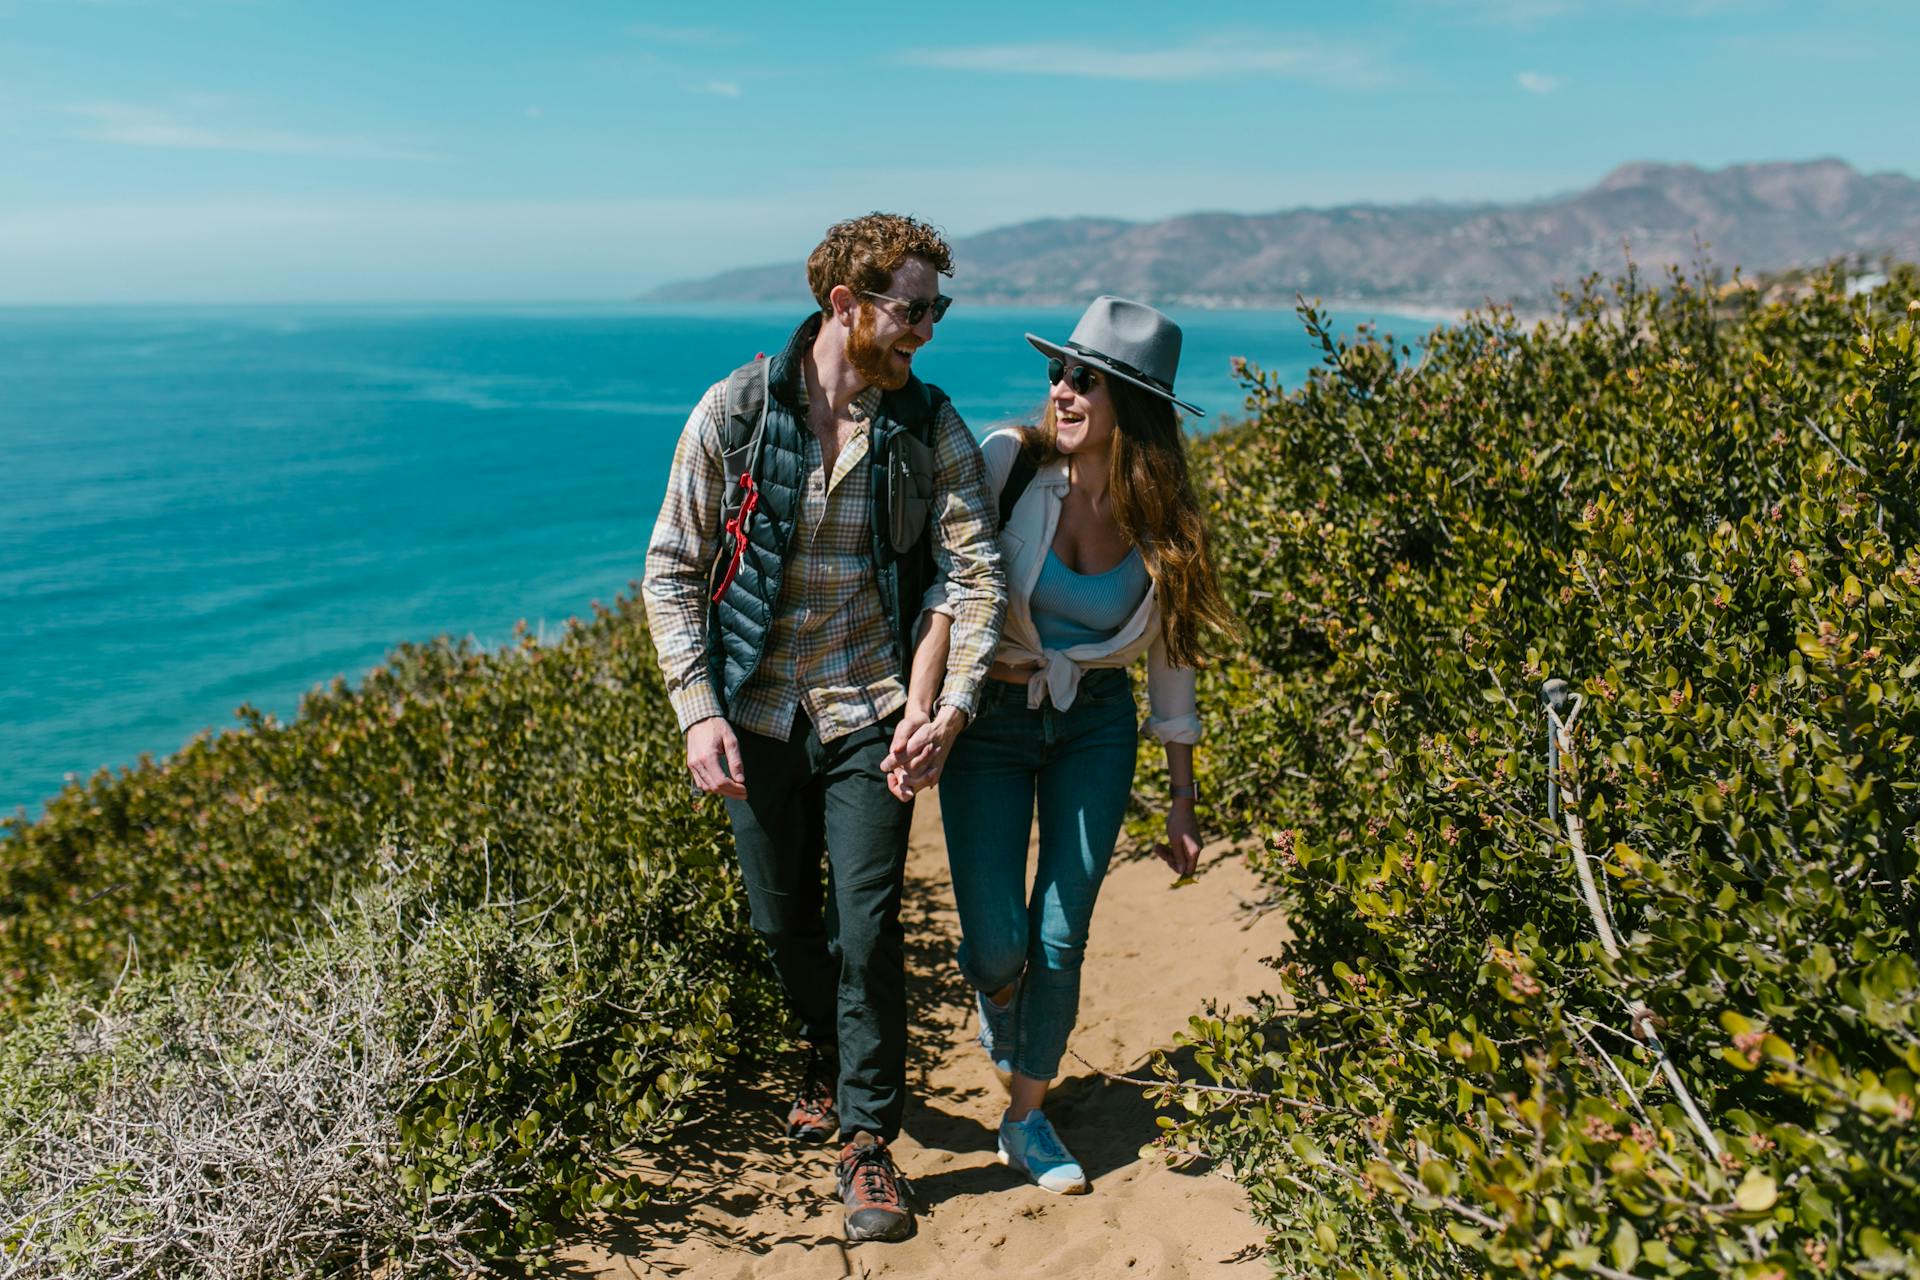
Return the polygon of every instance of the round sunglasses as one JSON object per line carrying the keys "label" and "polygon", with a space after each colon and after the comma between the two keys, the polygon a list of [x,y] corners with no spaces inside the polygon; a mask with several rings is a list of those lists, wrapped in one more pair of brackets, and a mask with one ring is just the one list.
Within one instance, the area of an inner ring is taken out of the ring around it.
{"label": "round sunglasses", "polygon": [[1086,395],[1100,380],[1095,370],[1084,364],[1076,364],[1069,367],[1061,357],[1050,357],[1047,364],[1049,386],[1056,385],[1065,379],[1078,394]]}
{"label": "round sunglasses", "polygon": [[862,291],[865,297],[894,304],[902,308],[905,321],[910,326],[917,326],[930,310],[935,324],[940,322],[952,304],[953,298],[941,294],[932,299],[918,298],[909,300],[869,291]]}

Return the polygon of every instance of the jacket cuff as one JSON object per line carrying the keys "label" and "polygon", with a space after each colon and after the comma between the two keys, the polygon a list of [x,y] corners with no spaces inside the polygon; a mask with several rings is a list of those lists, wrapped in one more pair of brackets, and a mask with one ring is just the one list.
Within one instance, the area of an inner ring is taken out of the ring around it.
{"label": "jacket cuff", "polygon": [[696,723],[702,720],[723,715],[723,709],[710,683],[703,680],[669,692],[669,699],[683,734]]}
{"label": "jacket cuff", "polygon": [[965,713],[969,726],[976,717],[980,688],[979,683],[965,684],[950,679],[936,702],[936,707],[951,706]]}
{"label": "jacket cuff", "polygon": [[1165,744],[1178,743],[1192,744],[1199,742],[1201,735],[1200,718],[1196,712],[1180,716],[1159,719],[1151,717],[1145,721],[1141,732],[1149,734]]}

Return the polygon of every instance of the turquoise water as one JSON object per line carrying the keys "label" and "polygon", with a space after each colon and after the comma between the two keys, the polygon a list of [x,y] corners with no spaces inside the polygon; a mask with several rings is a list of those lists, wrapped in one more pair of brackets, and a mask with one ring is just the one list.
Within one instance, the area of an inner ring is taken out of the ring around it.
{"label": "turquoise water", "polygon": [[[38,805],[69,776],[171,752],[200,729],[228,725],[241,702],[288,717],[305,691],[340,674],[356,679],[397,642],[451,632],[490,646],[507,641],[517,620],[547,632],[637,579],[675,439],[699,393],[733,366],[781,344],[798,316],[791,308],[674,309],[569,307],[0,309],[0,813]],[[1027,329],[1064,339],[1077,312],[955,308],[915,368],[947,389],[976,430],[1032,409],[1044,395],[1042,360],[1019,337]],[[1242,405],[1227,361],[1242,354],[1297,380],[1315,358],[1291,313],[1187,313],[1181,394],[1218,416]],[[1410,339],[1428,326],[1409,319],[1389,326]]]}

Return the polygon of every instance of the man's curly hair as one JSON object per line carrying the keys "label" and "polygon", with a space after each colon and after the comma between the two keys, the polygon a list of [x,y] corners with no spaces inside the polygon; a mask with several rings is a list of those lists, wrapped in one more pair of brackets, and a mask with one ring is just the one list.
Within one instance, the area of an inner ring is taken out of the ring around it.
{"label": "man's curly hair", "polygon": [[932,226],[905,215],[876,212],[833,224],[807,259],[808,284],[822,311],[831,311],[829,296],[835,285],[844,285],[857,293],[886,292],[895,270],[909,257],[923,258],[941,274],[952,276],[952,250],[945,238]]}

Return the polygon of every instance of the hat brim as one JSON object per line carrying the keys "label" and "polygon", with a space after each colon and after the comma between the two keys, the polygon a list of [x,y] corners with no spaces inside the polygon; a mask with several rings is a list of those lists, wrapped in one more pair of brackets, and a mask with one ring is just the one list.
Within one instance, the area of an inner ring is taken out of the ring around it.
{"label": "hat brim", "polygon": [[1029,332],[1024,335],[1027,341],[1043,354],[1099,368],[1107,376],[1118,378],[1168,401],[1197,418],[1207,416],[1204,410],[1177,398],[1165,389],[1115,367],[1097,353],[1064,347]]}

